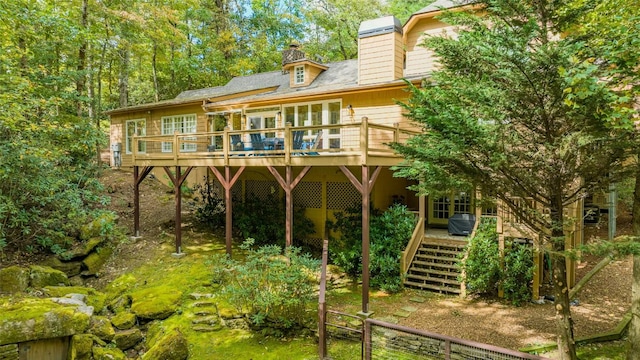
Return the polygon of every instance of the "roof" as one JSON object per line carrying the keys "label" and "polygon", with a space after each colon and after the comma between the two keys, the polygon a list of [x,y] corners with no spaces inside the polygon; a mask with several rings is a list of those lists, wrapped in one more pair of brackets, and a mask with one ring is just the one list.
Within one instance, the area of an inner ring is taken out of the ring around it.
{"label": "roof", "polygon": [[412,16],[419,14],[427,13],[441,10],[448,9],[468,4],[472,1],[458,0],[436,0],[436,1],[412,14]]}

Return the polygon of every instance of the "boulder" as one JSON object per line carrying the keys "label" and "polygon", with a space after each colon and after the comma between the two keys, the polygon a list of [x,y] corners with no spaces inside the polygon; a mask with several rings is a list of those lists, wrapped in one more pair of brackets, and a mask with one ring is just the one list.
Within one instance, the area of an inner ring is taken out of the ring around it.
{"label": "boulder", "polygon": [[125,295],[118,297],[110,302],[107,307],[111,311],[115,314],[119,314],[119,313],[128,311],[131,305],[131,300],[129,296]]}
{"label": "boulder", "polygon": [[0,293],[7,293],[24,292],[29,285],[29,269],[17,266],[11,266],[0,270]]}
{"label": "boulder", "polygon": [[134,314],[127,312],[122,312],[112,317],[111,321],[114,327],[120,330],[124,330],[131,329],[136,323],[136,317]]}
{"label": "boulder", "polygon": [[77,310],[75,306],[57,304],[49,299],[29,299],[14,303],[0,304],[0,345],[25,342],[35,340],[69,336],[84,333],[89,326],[90,316]]}
{"label": "boulder", "polygon": [[107,300],[110,302],[118,297],[128,290],[130,290],[136,283],[137,279],[133,275],[129,274],[125,274],[115,279],[105,287],[105,292],[107,295]]}
{"label": "boulder", "polygon": [[93,237],[88,240],[82,244],[75,248],[65,252],[58,256],[63,260],[67,261],[86,257],[97,247],[105,241],[105,237]]}
{"label": "boulder", "polygon": [[88,332],[109,343],[114,337],[115,331],[109,319],[105,317],[101,316],[95,316],[91,318],[90,327]]}
{"label": "boulder", "polygon": [[79,334],[71,337],[69,348],[69,355],[68,360],[90,360],[92,355],[93,340],[93,336],[88,334]]}
{"label": "boulder", "polygon": [[139,290],[131,294],[132,299],[131,310],[137,317],[144,319],[151,320],[156,319],[161,320],[167,318],[177,311],[182,296],[182,292],[176,290],[165,286],[156,287]]}
{"label": "boulder", "polygon": [[188,358],[188,345],[186,339],[178,329],[174,329],[157,341],[155,345],[152,347],[142,356],[142,360],[184,360]]}
{"label": "boulder", "polygon": [[69,277],[75,276],[80,274],[82,266],[82,262],[78,261],[65,262],[61,261],[58,257],[52,256],[43,262],[43,265],[48,266],[54,269],[59,270],[65,273]]}
{"label": "boulder", "polygon": [[117,348],[111,348],[94,346],[92,349],[93,359],[96,360],[126,360],[127,358],[125,354],[121,350]]}
{"label": "boulder", "polygon": [[136,328],[125,330],[116,332],[115,336],[114,336],[113,340],[118,348],[124,351],[133,347],[140,342],[144,338],[140,330]]}
{"label": "boulder", "polygon": [[81,275],[88,276],[96,275],[112,254],[113,250],[109,247],[101,247],[97,249],[97,251],[93,252],[81,261],[86,269]]}
{"label": "boulder", "polygon": [[76,286],[48,286],[44,288],[44,292],[47,296],[52,297],[65,297],[71,294],[83,294],[86,298],[86,304],[93,307],[96,313],[100,313],[105,306],[106,299],[106,295],[92,288]]}
{"label": "boulder", "polygon": [[45,266],[32,265],[30,268],[30,287],[39,289],[48,286],[52,286],[67,285],[69,282],[67,277],[65,273],[59,270],[54,269],[50,267]]}

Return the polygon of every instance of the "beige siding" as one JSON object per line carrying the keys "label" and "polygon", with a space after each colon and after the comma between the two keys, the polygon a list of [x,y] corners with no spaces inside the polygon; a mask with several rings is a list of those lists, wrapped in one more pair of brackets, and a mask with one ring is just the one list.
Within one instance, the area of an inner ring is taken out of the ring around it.
{"label": "beige siding", "polygon": [[406,56],[406,65],[405,76],[413,76],[427,73],[432,70],[437,66],[437,59],[435,59],[431,51],[422,46],[424,39],[428,36],[454,35],[454,28],[435,19],[423,19],[418,22],[410,31],[406,36],[406,47],[407,51]]}
{"label": "beige siding", "polygon": [[398,33],[394,32],[392,33],[359,39],[359,60],[358,67],[359,71],[358,78],[359,84],[370,84],[394,80],[398,79],[402,77],[403,58],[402,41],[402,36]]}

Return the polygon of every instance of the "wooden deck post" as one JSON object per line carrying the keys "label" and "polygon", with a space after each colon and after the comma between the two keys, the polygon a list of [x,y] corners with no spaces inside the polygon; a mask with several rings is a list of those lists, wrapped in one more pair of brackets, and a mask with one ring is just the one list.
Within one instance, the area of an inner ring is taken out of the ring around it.
{"label": "wooden deck post", "polygon": [[285,192],[285,210],[286,214],[285,227],[285,242],[287,247],[292,246],[293,234],[293,208],[292,191],[311,168],[310,166],[304,167],[302,171],[292,181],[292,168],[288,164],[285,168],[285,178],[282,177],[275,168],[271,166],[267,166],[267,168],[278,182]]}
{"label": "wooden deck post", "polygon": [[194,167],[188,167],[183,175],[180,166],[176,166],[176,171],[175,175],[171,172],[170,168],[165,166],[164,168],[165,172],[170,179],[174,186],[175,206],[175,242],[176,256],[181,254],[181,194],[181,187],[189,174]]}
{"label": "wooden deck post", "polygon": [[133,238],[140,238],[140,214],[139,191],[139,185],[146,177],[150,173],[154,166],[147,166],[143,168],[142,174],[140,174],[138,166],[134,166],[134,214],[134,225]]}
{"label": "wooden deck post", "polygon": [[365,165],[362,166],[362,177],[360,182],[346,166],[340,165],[340,169],[362,195],[362,280],[362,309],[361,314],[365,316],[370,315],[369,308],[369,246],[370,240],[369,236],[370,224],[370,194],[374,184],[381,170],[380,166],[376,167],[372,175],[369,174],[369,167]]}
{"label": "wooden deck post", "polygon": [[226,252],[230,257],[232,254],[232,201],[231,190],[234,185],[245,168],[244,166],[240,167],[232,178],[231,173],[230,166],[225,166],[225,175],[221,174],[219,170],[213,166],[207,167],[211,170],[223,187],[225,191],[225,234]]}

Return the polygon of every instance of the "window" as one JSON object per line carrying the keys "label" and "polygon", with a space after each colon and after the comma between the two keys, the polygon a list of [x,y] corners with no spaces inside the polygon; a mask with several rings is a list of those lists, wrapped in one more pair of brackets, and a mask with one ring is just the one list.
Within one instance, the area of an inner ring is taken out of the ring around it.
{"label": "window", "polygon": [[[162,117],[162,135],[172,135],[176,132],[183,134],[196,133],[196,114],[191,114],[189,115],[179,115]],[[180,151],[185,152],[192,151],[196,151],[196,143],[183,143],[181,145]],[[173,152],[172,142],[162,142],[162,152]],[[195,137],[186,137],[181,140],[189,140],[196,141]]]}
{"label": "window", "polygon": [[[126,122],[126,138],[125,142],[126,146],[126,153],[128,154],[132,153],[133,149],[133,136],[146,136],[146,119],[137,119],[135,120],[130,120]],[[140,154],[146,152],[146,141],[138,141],[138,145],[137,149]]]}
{"label": "window", "polygon": [[294,70],[294,75],[295,79],[294,82],[296,84],[303,84],[305,81],[305,75],[304,66],[296,66]]}
{"label": "window", "polygon": [[[285,121],[290,123],[295,126],[337,125],[341,123],[341,101],[333,101],[293,104],[289,104],[283,108]],[[342,144],[340,127],[331,129],[324,130],[319,145],[320,148],[340,148]],[[305,141],[311,141],[317,137],[318,130],[305,132]]]}

